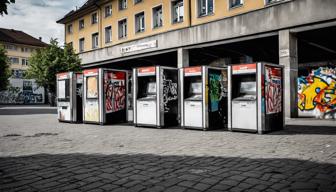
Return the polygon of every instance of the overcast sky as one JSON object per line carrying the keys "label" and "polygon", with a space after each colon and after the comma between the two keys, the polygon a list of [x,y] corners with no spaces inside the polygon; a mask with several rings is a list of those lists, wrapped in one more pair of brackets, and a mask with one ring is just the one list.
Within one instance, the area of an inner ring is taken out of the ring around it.
{"label": "overcast sky", "polygon": [[61,18],[67,13],[72,10],[77,6],[82,6],[86,0],[16,0],[16,4],[10,4],[8,8],[8,15],[0,16],[0,28],[6,28],[20,30],[25,32],[37,38],[41,36],[44,42],[49,42],[50,38],[57,38],[62,44],[64,41],[64,28],[62,24],[57,24],[56,21]]}

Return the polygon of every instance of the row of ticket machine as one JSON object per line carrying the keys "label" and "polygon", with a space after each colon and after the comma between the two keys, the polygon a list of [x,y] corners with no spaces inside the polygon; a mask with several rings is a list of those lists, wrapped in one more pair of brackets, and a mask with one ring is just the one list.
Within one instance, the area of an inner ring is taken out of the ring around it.
{"label": "row of ticket machine", "polygon": [[155,66],[136,68],[131,71],[98,68],[94,69],[87,69],[80,73],[67,72],[57,74],[58,120],[64,122],[107,124],[112,124],[130,122],[139,127],[162,127],[179,126],[183,128],[207,130],[221,128],[225,128],[231,131],[237,130],[261,133],[282,129],[284,125],[283,104],[283,68],[279,65],[264,63],[254,63],[229,66],[225,68],[202,66],[188,67],[180,69],[162,66]]}

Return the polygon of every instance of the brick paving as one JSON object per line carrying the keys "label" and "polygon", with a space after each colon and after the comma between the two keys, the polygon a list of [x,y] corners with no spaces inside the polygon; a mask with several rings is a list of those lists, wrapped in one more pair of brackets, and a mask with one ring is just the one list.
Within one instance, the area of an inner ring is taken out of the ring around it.
{"label": "brick paving", "polygon": [[120,155],[78,154],[66,154],[60,155],[42,154],[18,157],[0,157],[0,191],[68,191],[72,190],[83,191],[168,191],[176,192],[183,191],[288,191],[336,191],[336,165],[332,164],[290,159],[259,159],[235,157],[228,158],[222,157],[165,156],[144,154]]}
{"label": "brick paving", "polygon": [[305,126],[292,126],[285,130],[265,135],[261,135],[242,133],[232,133],[224,131],[212,131],[208,132],[176,129],[153,129],[135,128],[131,126],[112,126],[82,125],[58,123],[53,114],[25,114],[19,113],[15,115],[0,115],[0,191],[170,191],[174,192],[187,191],[336,191],[336,133],[335,128],[325,127],[312,128]]}

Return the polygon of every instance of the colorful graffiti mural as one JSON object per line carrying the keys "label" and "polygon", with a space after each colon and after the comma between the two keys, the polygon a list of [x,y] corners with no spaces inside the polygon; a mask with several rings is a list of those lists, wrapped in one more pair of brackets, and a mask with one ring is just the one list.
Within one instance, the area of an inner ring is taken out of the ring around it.
{"label": "colorful graffiti mural", "polygon": [[321,67],[313,71],[307,76],[303,76],[298,78],[298,107],[301,112],[309,112],[313,111],[314,116],[317,118],[329,119],[333,118],[336,119],[336,68]]}
{"label": "colorful graffiti mural", "polygon": [[12,79],[11,77],[10,82],[10,86],[7,90],[3,91],[0,92],[0,103],[3,104],[43,104],[44,102],[44,88],[37,85],[34,80],[28,79]]}
{"label": "colorful graffiti mural", "polygon": [[224,102],[222,101],[224,97],[227,97],[227,74],[224,70],[220,73],[209,72],[209,88],[208,88],[210,104],[210,111],[213,112],[220,110],[220,102]]}
{"label": "colorful graffiti mural", "polygon": [[220,74],[210,73],[209,74],[209,87],[210,103],[211,107],[210,108],[211,112],[218,111],[218,105],[220,101],[222,96],[221,92],[221,79],[222,79]]}
{"label": "colorful graffiti mural", "polygon": [[271,114],[280,113],[282,110],[282,91],[281,85],[282,87],[281,76],[282,76],[280,68],[265,66],[265,82],[264,86],[265,96],[265,100],[266,114]]}
{"label": "colorful graffiti mural", "polygon": [[126,75],[125,72],[106,72],[104,75],[104,83],[105,103],[106,103],[105,107],[106,113],[109,113],[118,111],[122,110],[126,108],[126,90],[125,79]]}

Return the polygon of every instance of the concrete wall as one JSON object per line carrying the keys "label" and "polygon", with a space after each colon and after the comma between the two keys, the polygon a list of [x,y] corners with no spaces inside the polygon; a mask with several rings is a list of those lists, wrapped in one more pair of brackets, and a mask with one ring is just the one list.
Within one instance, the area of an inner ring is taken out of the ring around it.
{"label": "concrete wall", "polygon": [[[126,56],[128,56],[175,48],[188,46],[210,42],[234,38],[279,30],[319,22],[323,22],[336,19],[336,0],[295,0],[269,7],[233,17],[228,18],[188,28],[168,32],[148,37],[142,39],[124,43],[106,48],[87,52],[80,54],[83,65],[87,64],[116,59]],[[157,42],[157,47],[128,53],[122,55],[121,48],[127,46],[146,42],[156,40]]]}

